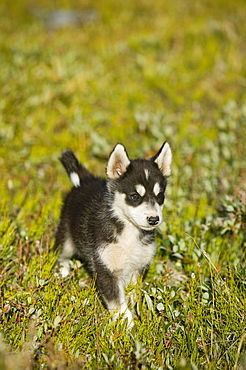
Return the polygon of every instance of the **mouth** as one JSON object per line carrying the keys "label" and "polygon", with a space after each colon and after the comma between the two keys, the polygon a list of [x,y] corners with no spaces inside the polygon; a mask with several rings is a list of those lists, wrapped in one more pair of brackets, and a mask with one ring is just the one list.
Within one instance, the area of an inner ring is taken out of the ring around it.
{"label": "mouth", "polygon": [[157,227],[159,226],[157,224],[156,226],[148,227],[140,227],[142,230],[149,231],[153,230]]}
{"label": "mouth", "polygon": [[145,231],[149,231],[153,230],[157,227],[159,226],[159,222],[158,224],[152,226],[150,225],[146,225],[142,226],[144,225],[135,224],[136,226]]}
{"label": "mouth", "polygon": [[153,230],[158,227],[161,223],[162,222],[162,218],[160,218],[154,222],[149,222],[148,220],[145,224],[145,222],[141,222],[138,218],[128,218],[129,220],[130,221],[138,228],[145,231],[149,231]]}

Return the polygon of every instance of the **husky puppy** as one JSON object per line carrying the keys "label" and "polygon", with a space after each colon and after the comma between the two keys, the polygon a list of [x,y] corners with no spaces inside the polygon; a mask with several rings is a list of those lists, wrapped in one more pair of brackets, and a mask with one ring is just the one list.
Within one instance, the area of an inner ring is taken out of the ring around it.
{"label": "husky puppy", "polygon": [[125,287],[130,283],[136,283],[139,274],[145,276],[156,249],[154,235],[154,230],[162,221],[162,213],[168,177],[169,177],[172,155],[169,144],[165,142],[156,155],[149,160],[141,159],[130,160],[123,144],[117,144],[110,155],[106,169],[107,180],[93,176],[77,159],[72,151],[64,151],[60,159],[68,174],[74,186],[65,198],[56,235],[55,249],[61,246],[61,251],[58,261],[61,267],[61,273],[64,278],[70,271],[70,258],[76,257],[83,261],[89,272],[95,278],[97,287],[108,310],[114,313],[114,320],[121,315],[124,319],[128,319],[128,326],[133,327],[133,316],[127,305],[125,294]]}

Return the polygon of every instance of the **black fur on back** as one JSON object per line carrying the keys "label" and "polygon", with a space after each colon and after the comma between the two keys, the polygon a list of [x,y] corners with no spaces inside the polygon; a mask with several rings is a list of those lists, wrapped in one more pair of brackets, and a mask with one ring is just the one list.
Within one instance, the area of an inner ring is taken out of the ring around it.
{"label": "black fur on back", "polygon": [[64,243],[68,234],[70,234],[76,248],[76,252],[75,256],[82,260],[87,266],[91,274],[95,275],[95,264],[93,263],[96,257],[94,252],[97,246],[103,245],[106,243],[112,243],[116,241],[117,237],[122,231],[124,226],[122,222],[113,216],[110,205],[110,196],[107,187],[106,180],[91,175],[81,180],[80,187],[73,187],[64,200],[61,214],[61,218],[56,235],[55,249]]}

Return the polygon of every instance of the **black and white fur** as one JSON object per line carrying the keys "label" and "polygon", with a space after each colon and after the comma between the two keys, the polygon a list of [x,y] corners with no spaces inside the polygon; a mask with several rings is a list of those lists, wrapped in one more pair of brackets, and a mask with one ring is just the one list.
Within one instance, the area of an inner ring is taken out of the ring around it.
{"label": "black and white fur", "polygon": [[154,230],[162,221],[162,213],[168,177],[169,178],[172,155],[169,144],[165,142],[155,156],[149,160],[141,159],[130,160],[124,146],[120,144],[116,145],[109,158],[106,170],[107,180],[95,177],[80,163],[71,151],[64,151],[60,159],[74,186],[65,198],[56,237],[55,248],[61,245],[61,252],[59,258],[62,277],[68,276],[70,269],[69,260],[75,256],[83,261],[91,275],[95,278],[98,289],[109,311],[114,313],[114,320],[120,315],[128,319],[128,326],[133,327],[133,319],[131,311],[128,309],[125,294],[125,288],[130,282],[136,283],[138,276],[146,274],[156,249],[154,237]]}

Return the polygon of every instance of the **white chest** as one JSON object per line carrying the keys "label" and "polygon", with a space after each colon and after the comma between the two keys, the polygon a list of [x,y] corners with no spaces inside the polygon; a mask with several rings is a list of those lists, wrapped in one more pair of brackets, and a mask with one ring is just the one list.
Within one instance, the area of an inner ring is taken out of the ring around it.
{"label": "white chest", "polygon": [[112,243],[106,246],[99,251],[99,255],[101,260],[107,267],[111,272],[116,273],[123,278],[128,280],[142,269],[149,264],[155,253],[156,248],[155,243],[147,244],[143,244],[139,239],[139,231],[134,225],[130,224],[124,230],[118,239],[117,243]]}

